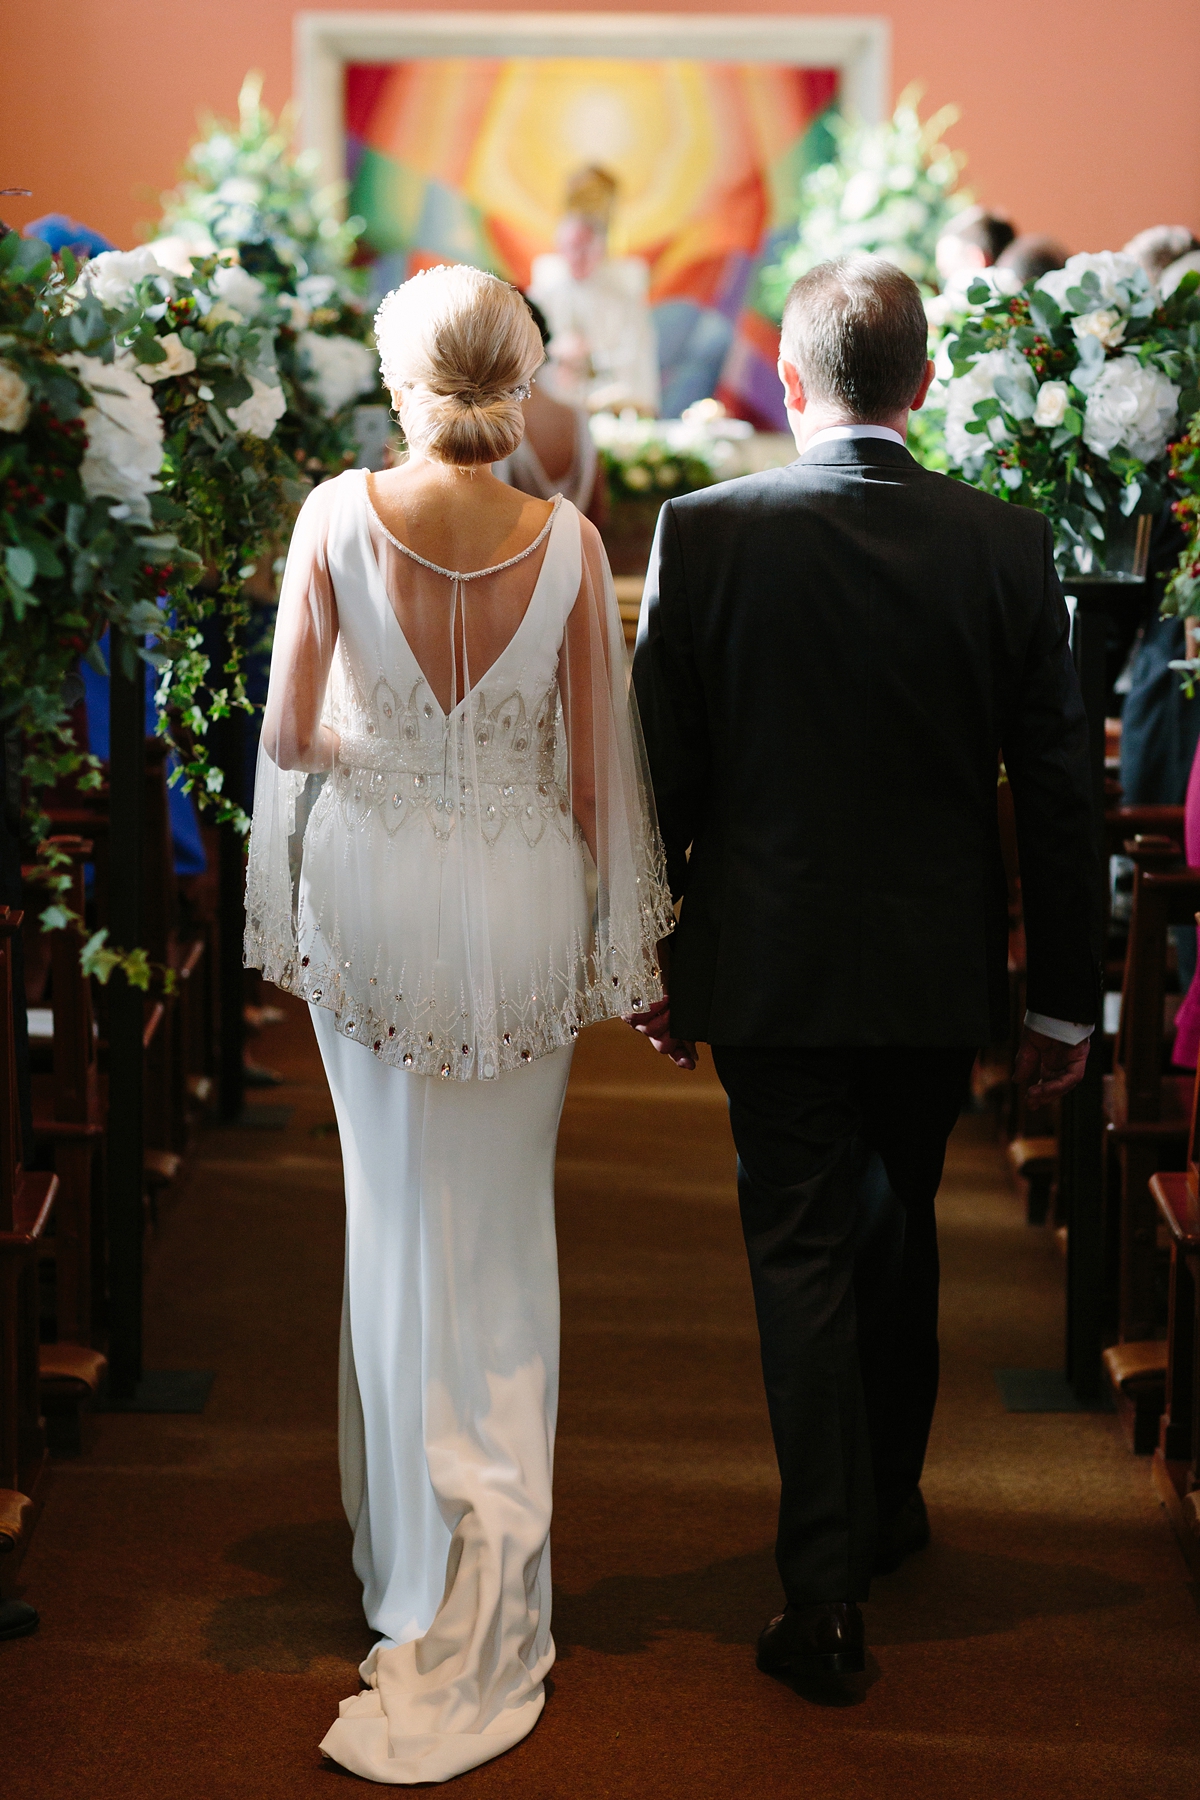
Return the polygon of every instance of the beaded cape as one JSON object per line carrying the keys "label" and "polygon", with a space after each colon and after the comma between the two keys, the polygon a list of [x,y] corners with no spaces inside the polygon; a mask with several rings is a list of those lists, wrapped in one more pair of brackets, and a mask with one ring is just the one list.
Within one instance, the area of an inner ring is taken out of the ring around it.
{"label": "beaded cape", "polygon": [[[570,503],[558,500],[538,536],[514,557],[482,570],[453,571],[422,559],[388,531],[374,509],[365,472],[350,471],[311,494],[297,522],[285,571],[256,783],[247,880],[246,962],[283,988],[332,1012],[338,1029],[396,1067],[446,1079],[492,1078],[571,1042],[586,1023],[640,1011],[662,993],[655,948],[674,922],[618,611],[603,549]],[[401,620],[421,622],[422,663]],[[495,620],[516,621],[495,655]]]}

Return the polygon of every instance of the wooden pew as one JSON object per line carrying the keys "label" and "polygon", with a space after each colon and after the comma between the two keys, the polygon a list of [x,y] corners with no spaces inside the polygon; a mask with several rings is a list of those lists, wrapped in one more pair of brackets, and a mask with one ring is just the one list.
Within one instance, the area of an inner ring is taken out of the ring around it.
{"label": "wooden pew", "polygon": [[1170,1242],[1167,1359],[1164,1404],[1153,1462],[1154,1481],[1193,1573],[1200,1580],[1200,1072],[1194,1090],[1187,1171],[1155,1173],[1149,1187]]}
{"label": "wooden pew", "polygon": [[58,1180],[56,1174],[27,1171],[22,1166],[13,1026],[12,938],[21,926],[22,913],[0,907],[0,1595],[9,1590],[26,1549],[40,1507],[47,1452],[40,1400],[38,1261],[57,1198]]}
{"label": "wooden pew", "polygon": [[[33,1119],[36,1146],[49,1150],[59,1182],[54,1234],[45,1247],[55,1266],[55,1341],[40,1346],[42,1396],[51,1449],[59,1452],[82,1449],[84,1422],[107,1368],[107,1358],[92,1345],[93,1313],[103,1293],[102,1187],[104,1130],[91,985],[80,966],[78,936],[68,929],[49,934],[53,1038],[53,1072],[33,1076]],[[72,836],[51,840],[72,861],[66,903],[81,915],[84,909],[84,865],[92,856],[92,841]]]}
{"label": "wooden pew", "polygon": [[1111,1076],[1105,1080],[1106,1184],[1106,1236],[1116,1263],[1116,1344],[1105,1352],[1105,1365],[1127,1433],[1136,1452],[1148,1455],[1156,1441],[1166,1364],[1165,1346],[1155,1343],[1159,1312],[1157,1290],[1157,1211],[1150,1193],[1150,1179],[1160,1168],[1183,1161],[1189,1132],[1193,1083],[1189,1076],[1168,1073],[1164,1067],[1164,1005],[1167,971],[1167,927],[1192,920],[1200,904],[1200,871],[1180,866],[1178,845],[1169,839],[1148,840],[1144,835],[1125,844],[1135,863],[1133,906],[1127,945],[1120,1021]]}

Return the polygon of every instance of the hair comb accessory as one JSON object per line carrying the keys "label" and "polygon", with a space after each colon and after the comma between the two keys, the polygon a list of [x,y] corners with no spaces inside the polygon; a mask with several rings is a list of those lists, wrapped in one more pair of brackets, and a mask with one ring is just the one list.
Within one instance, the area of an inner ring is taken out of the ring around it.
{"label": "hair comb accessory", "polygon": [[531,384],[527,382],[518,385],[511,390],[512,397],[521,403],[530,397],[532,390]]}

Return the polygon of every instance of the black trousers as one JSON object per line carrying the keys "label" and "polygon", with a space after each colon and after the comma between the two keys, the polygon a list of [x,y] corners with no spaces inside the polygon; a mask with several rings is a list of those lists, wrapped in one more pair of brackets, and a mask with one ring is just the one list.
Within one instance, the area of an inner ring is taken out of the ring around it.
{"label": "black trousers", "polygon": [[878,1529],[911,1497],[919,1482],[938,1388],[938,1252],[934,1204],[949,1135],[965,1096],[974,1049],[713,1047],[715,1067],[727,1094],[738,1161],[739,1200],[755,1298],[767,1397],[781,1480],[777,1560],[787,1600],[799,1606],[867,1597]]}

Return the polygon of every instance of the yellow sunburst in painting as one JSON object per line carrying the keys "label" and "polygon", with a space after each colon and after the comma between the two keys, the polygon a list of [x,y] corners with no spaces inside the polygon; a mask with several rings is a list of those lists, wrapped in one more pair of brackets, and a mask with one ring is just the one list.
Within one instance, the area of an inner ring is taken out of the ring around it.
{"label": "yellow sunburst in painting", "polygon": [[514,59],[503,65],[465,175],[464,192],[483,214],[504,217],[534,241],[549,241],[562,211],[567,178],[586,163],[599,163],[610,171],[621,185],[612,234],[612,249],[619,255],[665,240],[694,209],[713,178],[717,144],[709,86],[703,64],[569,59]]}

